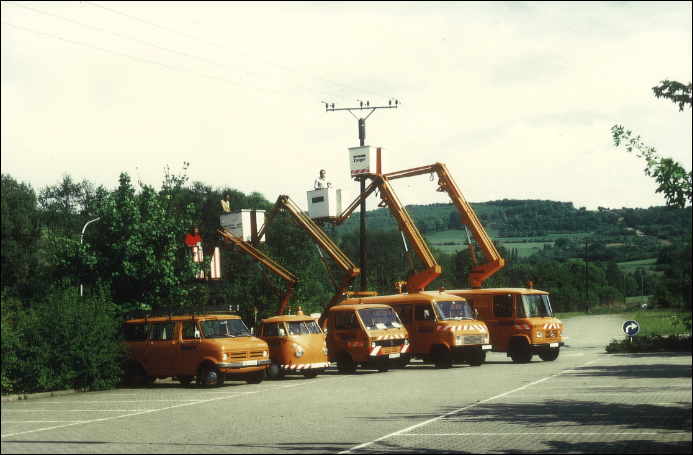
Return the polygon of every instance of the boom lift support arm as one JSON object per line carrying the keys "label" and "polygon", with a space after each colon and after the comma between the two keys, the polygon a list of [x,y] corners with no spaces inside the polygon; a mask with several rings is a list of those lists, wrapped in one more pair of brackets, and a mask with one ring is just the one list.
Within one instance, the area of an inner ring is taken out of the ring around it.
{"label": "boom lift support arm", "polygon": [[370,174],[372,182],[360,196],[338,217],[329,221],[336,225],[341,225],[361,203],[365,199],[378,188],[382,200],[378,207],[388,207],[397,222],[399,230],[407,237],[425,269],[408,278],[406,285],[407,292],[416,293],[421,291],[442,272],[442,271],[413,221],[393,190],[386,175],[378,174]]}
{"label": "boom lift support arm", "polygon": [[282,315],[286,305],[291,295],[298,284],[298,278],[268,257],[252,245],[246,242],[240,237],[224,226],[216,231],[223,237],[225,245],[242,253],[248,254],[253,257],[256,262],[260,262],[278,275],[287,282],[287,290],[283,295],[272,282],[263,269],[260,268],[263,276],[280,299],[278,308],[277,315]]}
{"label": "boom lift support arm", "polygon": [[[341,298],[349,287],[360,273],[360,269],[356,267],[349,259],[319,227],[292,201],[288,195],[281,195],[278,199],[257,235],[257,239],[263,238],[277,214],[281,213],[285,215],[293,224],[302,229],[310,236],[317,245],[319,250],[321,247],[344,273],[340,283],[337,285],[323,258],[323,263],[327,270],[335,289],[335,293],[323,312],[325,317],[328,309],[338,304]],[[319,322],[321,326],[323,322],[322,317]]]}
{"label": "boom lift support arm", "polygon": [[436,163],[432,165],[385,174],[385,177],[391,180],[436,172],[439,178],[437,191],[447,193],[458,210],[465,228],[471,230],[488,262],[481,265],[477,263],[472,243],[468,240],[468,246],[474,266],[469,272],[469,278],[472,288],[481,288],[484,281],[504,266],[504,259],[500,257],[499,253],[469,204],[463,196],[454,180],[443,163]]}

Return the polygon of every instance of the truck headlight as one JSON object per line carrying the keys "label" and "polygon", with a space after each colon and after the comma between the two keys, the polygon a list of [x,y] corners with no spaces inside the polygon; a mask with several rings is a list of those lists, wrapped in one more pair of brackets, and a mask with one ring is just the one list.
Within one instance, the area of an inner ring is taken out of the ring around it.
{"label": "truck headlight", "polygon": [[227,360],[228,356],[225,352],[222,356],[223,361],[224,360]]}
{"label": "truck headlight", "polygon": [[378,345],[376,343],[375,341],[371,343],[371,347],[374,348]]}
{"label": "truck headlight", "polygon": [[268,355],[268,351],[263,351],[263,357],[267,357]]}
{"label": "truck headlight", "polygon": [[324,350],[323,349],[325,355],[328,355],[328,348],[325,347]]}
{"label": "truck headlight", "polygon": [[407,339],[405,339],[404,342],[405,345],[409,345],[409,340]]}

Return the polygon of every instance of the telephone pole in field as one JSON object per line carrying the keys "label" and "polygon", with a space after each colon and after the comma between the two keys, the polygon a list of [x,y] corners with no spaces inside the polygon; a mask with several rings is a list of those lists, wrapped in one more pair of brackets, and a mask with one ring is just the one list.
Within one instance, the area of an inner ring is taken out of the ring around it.
{"label": "telephone pole in field", "polygon": [[[386,109],[397,108],[399,102],[396,100],[390,100],[388,106],[371,107],[368,101],[364,102],[360,100],[360,107],[352,108],[335,108],[335,105],[326,103],[326,112],[346,110],[354,116],[358,122],[360,146],[365,146],[366,131],[365,122],[368,117],[377,109]],[[364,198],[361,204],[360,209],[360,260],[361,282],[360,291],[367,291],[367,274],[366,235],[366,202]],[[362,175],[354,178],[360,181],[360,189],[362,195],[365,192],[366,186],[365,187],[366,177]],[[351,111],[362,110],[371,110],[365,117],[358,117]]]}

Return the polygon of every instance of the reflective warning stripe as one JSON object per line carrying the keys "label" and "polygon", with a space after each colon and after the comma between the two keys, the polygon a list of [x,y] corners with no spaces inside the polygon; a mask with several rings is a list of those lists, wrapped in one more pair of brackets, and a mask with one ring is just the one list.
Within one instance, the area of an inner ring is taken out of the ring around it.
{"label": "reflective warning stripe", "polygon": [[560,324],[546,324],[542,327],[545,329],[560,329]]}
{"label": "reflective warning stripe", "polygon": [[487,333],[487,327],[484,325],[463,325],[459,326],[447,325],[438,325],[437,328],[438,331],[455,331],[462,330],[466,331],[475,329],[483,333]]}
{"label": "reflective warning stripe", "polygon": [[532,327],[526,324],[515,324],[515,329],[521,330],[525,329],[529,329]]}
{"label": "reflective warning stripe", "polygon": [[361,174],[368,173],[370,172],[369,168],[364,168],[366,169],[355,170],[351,170],[351,175],[357,175]]}
{"label": "reflective warning stripe", "polygon": [[375,347],[370,349],[370,354],[371,356],[378,355],[379,352],[381,348],[381,346],[377,346]]}
{"label": "reflective warning stripe", "polygon": [[348,347],[361,347],[363,346],[363,342],[361,341],[359,342],[348,342]]}
{"label": "reflective warning stripe", "polygon": [[406,353],[408,351],[409,345],[407,344],[402,344],[401,347],[401,353]]}
{"label": "reflective warning stripe", "polygon": [[379,336],[378,335],[377,340],[383,340],[398,339],[402,339],[406,338],[406,335],[402,334],[398,334],[396,335],[383,336]]}
{"label": "reflective warning stripe", "polygon": [[330,362],[321,362],[319,363],[308,364],[286,365],[281,365],[281,370],[293,371],[297,371],[309,369],[324,368],[330,367]]}

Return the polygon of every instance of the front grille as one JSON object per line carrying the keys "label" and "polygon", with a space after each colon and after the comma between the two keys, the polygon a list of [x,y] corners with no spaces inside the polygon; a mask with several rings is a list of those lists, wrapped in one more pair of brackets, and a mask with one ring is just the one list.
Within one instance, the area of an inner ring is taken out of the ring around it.
{"label": "front grille", "polygon": [[228,359],[231,360],[243,360],[247,358],[247,352],[243,351],[244,352],[233,352],[228,354]]}
{"label": "front grille", "polygon": [[252,359],[259,358],[263,358],[264,356],[264,351],[250,351],[250,358]]}
{"label": "front grille", "polygon": [[464,335],[462,339],[463,344],[483,344],[484,342],[484,335]]}
{"label": "front grille", "polygon": [[401,348],[398,344],[397,346],[389,347],[383,347],[380,351],[382,355],[387,355],[392,354],[399,353]]}

